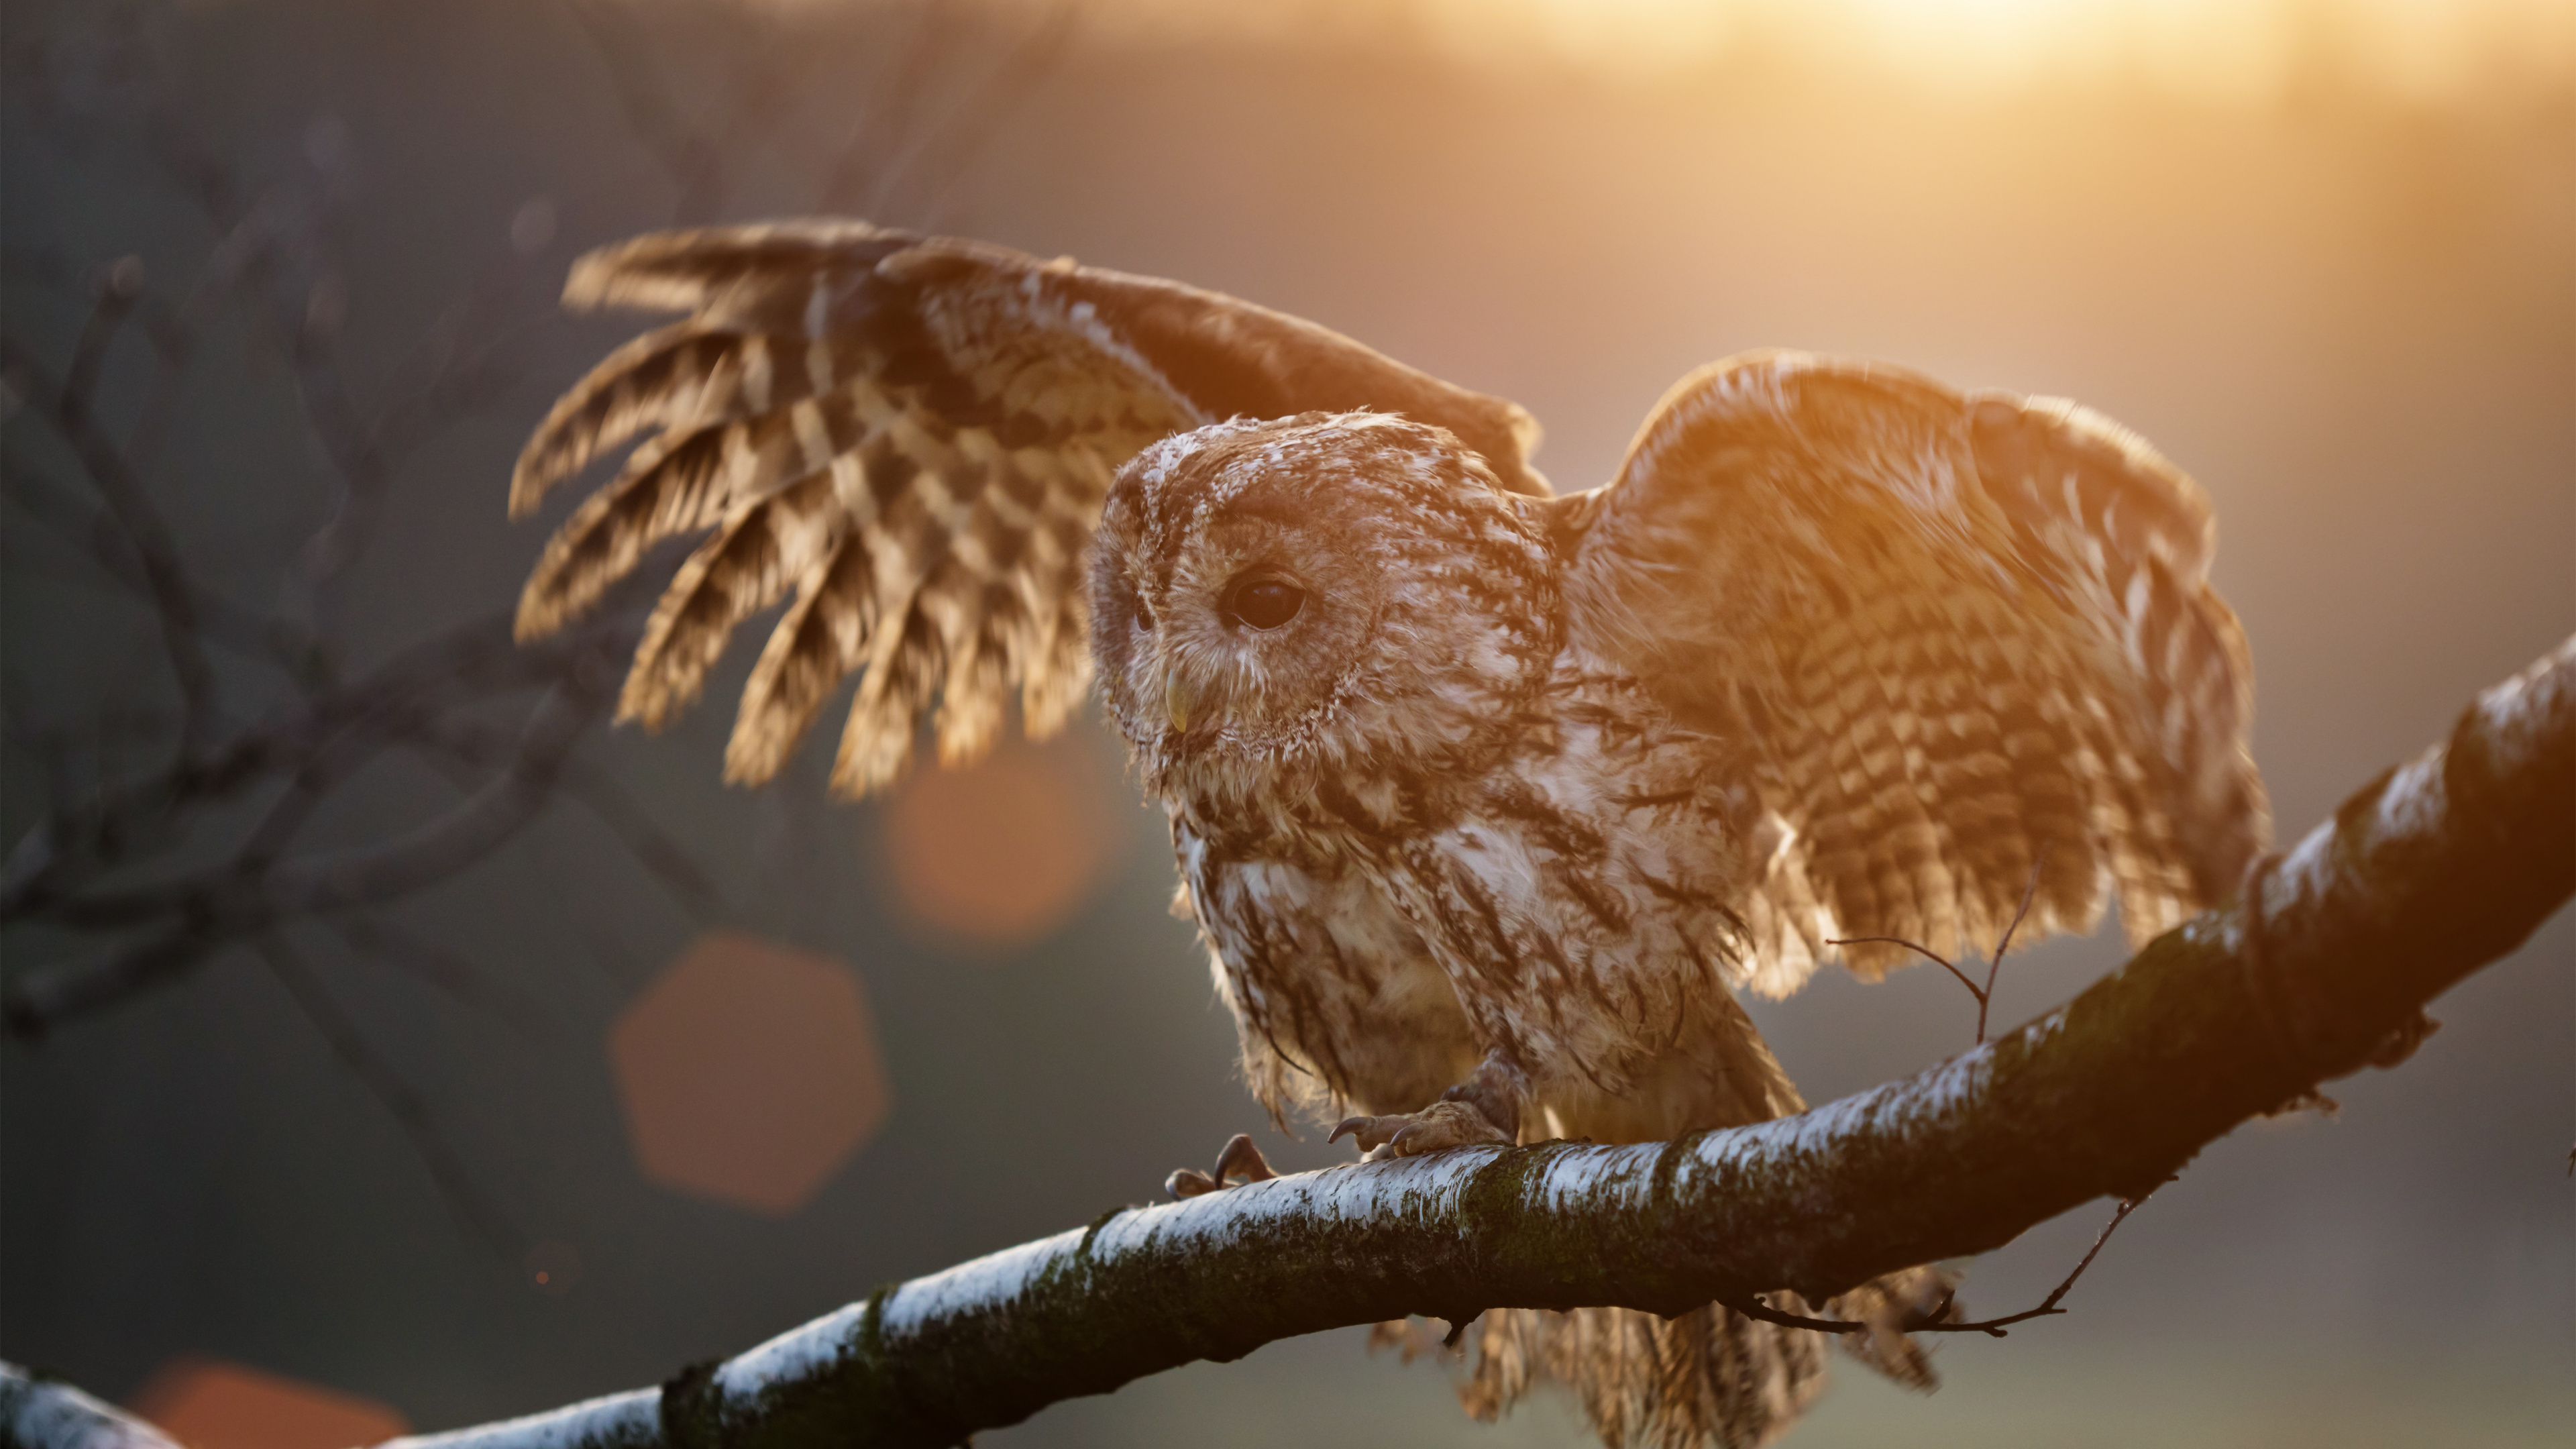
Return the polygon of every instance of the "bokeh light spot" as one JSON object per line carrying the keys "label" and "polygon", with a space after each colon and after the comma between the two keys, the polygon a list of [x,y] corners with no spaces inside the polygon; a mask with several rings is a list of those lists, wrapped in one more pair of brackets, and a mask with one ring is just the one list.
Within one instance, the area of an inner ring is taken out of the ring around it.
{"label": "bokeh light spot", "polygon": [[377,1442],[403,1434],[410,1427],[402,1415],[380,1402],[239,1364],[185,1354],[162,1365],[130,1400],[130,1409],[191,1449],[338,1449]]}
{"label": "bokeh light spot", "polygon": [[1127,824],[1113,808],[1113,781],[1090,741],[1076,733],[1041,745],[1009,739],[975,765],[957,769],[919,768],[882,815],[893,884],[904,917],[920,936],[934,944],[990,952],[1019,948],[1049,936],[1075,915],[1109,875]]}
{"label": "bokeh light spot", "polygon": [[523,1258],[523,1266],[534,1288],[550,1297],[563,1298],[580,1280],[582,1270],[580,1255],[572,1245],[556,1239],[546,1239],[535,1244]]}
{"label": "bokeh light spot", "polygon": [[749,934],[719,930],[701,935],[611,1024],[611,1060],[637,1162],[648,1180],[684,1193],[773,1217],[794,1214],[881,1127],[891,1110],[891,1095],[865,993],[855,973],[837,961]]}

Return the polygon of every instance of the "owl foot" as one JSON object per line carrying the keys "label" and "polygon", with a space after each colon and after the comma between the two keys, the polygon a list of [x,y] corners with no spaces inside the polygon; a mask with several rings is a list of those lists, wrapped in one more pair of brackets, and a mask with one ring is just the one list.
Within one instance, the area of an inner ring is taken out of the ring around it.
{"label": "owl foot", "polygon": [[1212,1173],[1186,1168],[1176,1170],[1165,1180],[1165,1191],[1174,1201],[1217,1191],[1228,1186],[1228,1177],[1239,1177],[1250,1183],[1277,1177],[1248,1134],[1238,1133],[1228,1140],[1218,1156]]}
{"label": "owl foot", "polygon": [[1444,1100],[1416,1113],[1380,1116],[1352,1116],[1337,1125],[1328,1141],[1350,1134],[1371,1160],[1418,1155],[1471,1145],[1512,1145],[1514,1138],[1493,1124],[1480,1110],[1464,1101]]}
{"label": "owl foot", "polygon": [[1328,1143],[1350,1133],[1371,1160],[1408,1156],[1472,1145],[1512,1145],[1517,1141],[1521,1104],[1528,1090],[1526,1074],[1501,1053],[1490,1055],[1467,1081],[1447,1089],[1433,1105],[1413,1114],[1347,1117],[1334,1128]]}

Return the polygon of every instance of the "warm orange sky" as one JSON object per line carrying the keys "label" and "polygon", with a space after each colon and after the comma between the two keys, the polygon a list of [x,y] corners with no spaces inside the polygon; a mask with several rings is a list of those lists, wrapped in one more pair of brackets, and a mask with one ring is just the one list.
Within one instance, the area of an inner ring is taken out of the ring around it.
{"label": "warm orange sky", "polygon": [[1287,0],[1255,6],[1197,0],[1089,0],[1091,24],[1169,34],[1254,31],[1281,40],[1346,33],[1362,27],[1403,29],[1467,58],[1504,65],[1553,62],[1648,72],[1688,69],[1750,49],[1880,67],[1907,79],[1940,88],[2126,82],[2219,99],[2261,99],[2320,67],[2412,99],[2454,99],[2500,79],[2564,78],[2576,70],[2576,0]]}

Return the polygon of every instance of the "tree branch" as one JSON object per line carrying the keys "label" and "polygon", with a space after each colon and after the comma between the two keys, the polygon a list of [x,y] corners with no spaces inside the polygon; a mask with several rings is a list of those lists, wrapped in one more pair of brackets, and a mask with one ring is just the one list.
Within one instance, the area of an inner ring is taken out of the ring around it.
{"label": "tree branch", "polygon": [[[177,881],[82,903],[104,921],[170,919],[168,930],[97,960],[20,974],[0,989],[0,1019],[9,1034],[30,1037],[173,980],[229,944],[297,919],[371,907],[429,887],[488,855],[532,821],[552,799],[555,781],[582,733],[604,712],[613,678],[606,660],[575,661],[567,678],[542,700],[521,733],[518,752],[508,767],[463,803],[405,835],[368,845],[274,862],[249,856]],[[78,925],[89,917],[67,908],[62,918]]]}
{"label": "tree branch", "polygon": [[[111,582],[151,606],[153,587],[128,537],[110,515],[78,502],[19,459],[14,451],[0,444],[0,497],[24,511],[29,519],[88,556]],[[262,614],[200,584],[191,593],[196,619],[205,640],[249,659],[275,664],[308,693],[331,683],[326,651],[311,633],[283,616]]]}
{"label": "tree branch", "polygon": [[[193,590],[165,521],[122,454],[89,414],[84,396],[54,380],[34,355],[10,339],[0,338],[0,367],[23,400],[74,453],[133,547],[158,615],[164,643],[186,712],[180,743],[183,760],[193,752],[215,709],[215,679],[202,651]],[[111,310],[103,299],[101,315],[122,316],[122,301]],[[79,364],[94,374],[98,362],[92,357]],[[84,354],[104,349],[104,334]]]}
{"label": "tree branch", "polygon": [[[96,796],[55,814],[28,832],[0,864],[0,925],[38,917],[83,926],[131,926],[168,905],[168,890],[85,897],[77,893],[89,875],[165,842],[188,807],[229,797],[279,773],[298,773],[345,734],[362,730],[381,743],[404,743],[476,699],[567,681],[584,670],[608,679],[639,631],[613,601],[603,615],[555,638],[522,647],[513,643],[506,613],[459,625],[398,654],[364,676],[316,694],[264,725],[244,730],[200,760]],[[581,692],[595,696],[604,687],[595,680]]]}
{"label": "tree branch", "polygon": [[1817,1302],[1884,1271],[1998,1248],[2035,1224],[2098,1196],[2140,1199],[2221,1134],[2418,1038],[2424,1002],[2519,944],[2576,891],[2576,639],[2467,710],[2448,740],[2360,790],[2273,869],[2254,874],[2252,903],[2205,914],[2163,936],[2063,1007],[1929,1071],[1786,1119],[1661,1143],[1476,1148],[1280,1177],[1168,1204],[1106,1213],[1091,1225],[894,1286],[721,1364],[688,1369],[666,1384],[505,1423],[395,1441],[406,1449],[494,1449],[669,1446],[940,1445],[1198,1358],[1233,1360],[1274,1339],[1419,1313],[1461,1322],[1492,1306],[1619,1305],[1667,1315],[1787,1287]]}
{"label": "tree branch", "polygon": [[460,1226],[505,1260],[516,1255],[525,1243],[503,1212],[484,1195],[421,1097],[378,1055],[281,931],[261,935],[255,944],[276,979],[350,1072],[406,1134]]}
{"label": "tree branch", "polygon": [[329,920],[325,925],[352,955],[380,963],[428,985],[461,1006],[499,1020],[533,1043],[559,1049],[572,1045],[576,1036],[529,993],[505,980],[495,978],[464,957],[431,940],[418,938],[374,914],[354,914]]}
{"label": "tree branch", "polygon": [[183,1449],[180,1445],[150,1425],[69,1385],[0,1361],[0,1444],[24,1445],[34,1449]]}

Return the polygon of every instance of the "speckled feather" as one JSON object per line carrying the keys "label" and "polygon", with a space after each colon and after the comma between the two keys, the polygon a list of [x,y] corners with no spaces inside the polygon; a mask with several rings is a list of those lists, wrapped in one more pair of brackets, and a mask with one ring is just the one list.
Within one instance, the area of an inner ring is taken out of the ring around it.
{"label": "speckled feather", "polygon": [[[1678,384],[1641,433],[1613,486],[1568,505],[1585,511],[1567,572],[1578,636],[1650,683],[1681,723],[1753,744],[1765,861],[1743,901],[1755,945],[1748,982],[1769,995],[1796,989],[1835,936],[1901,935],[1948,955],[1983,949],[2000,935],[2044,852],[2029,932],[2090,931],[2115,898],[2134,942],[2225,896],[2269,834],[2268,805],[2250,758],[2251,668],[2239,625],[2206,581],[2213,531],[2205,496],[2135,436],[2072,403],[1959,393],[1898,369],[1774,353],[1730,359]],[[1907,958],[1899,947],[1854,947],[1852,965],[1869,976]]]}
{"label": "speckled feather", "polygon": [[[2269,830],[2247,749],[2251,673],[2240,629],[2206,582],[2212,528],[2201,492],[2131,434],[2069,403],[1957,393],[1904,371],[1766,352],[1685,378],[1652,413],[1612,485],[1557,499],[1527,463],[1537,430],[1517,407],[1445,385],[1311,324],[1178,285],[853,224],[812,222],[649,237],[584,259],[566,300],[691,312],[617,352],[558,405],[521,458],[514,511],[638,433],[650,436],[550,542],[521,602],[523,634],[559,627],[667,537],[708,532],[657,607],[627,686],[624,713],[656,725],[693,699],[739,622],[789,599],[746,688],[727,763],[732,779],[766,780],[847,676],[860,676],[834,781],[857,794],[899,773],[927,716],[950,762],[983,748],[1017,687],[1032,732],[1060,723],[1096,672],[1145,792],[1169,812],[1185,911],[1200,922],[1252,1087],[1271,1111],[1411,1111],[1499,1053],[1528,1076],[1524,1133],[1634,1142],[1782,1116],[1803,1104],[1731,993],[1793,991],[1846,935],[1900,935],[1948,953],[1991,943],[2041,861],[2029,936],[2092,928],[2113,899],[2137,936],[2224,896]],[[1815,1338],[1710,1309],[1667,1322],[1610,1309],[1486,1314],[1462,1391],[1473,1411],[1495,1413],[1541,1377],[1572,1381],[1608,1442],[1758,1444],[1793,1420],[1822,1371]],[[1305,602],[1291,624],[1260,631],[1228,613],[1228,589],[1256,573],[1293,582]],[[1861,1285],[1825,1309],[1884,1323],[1941,1286],[1926,1270]],[[1893,1331],[1845,1343],[1900,1381],[1929,1384],[1919,1350]],[[1882,946],[1849,957],[1864,977],[1905,959]]]}

